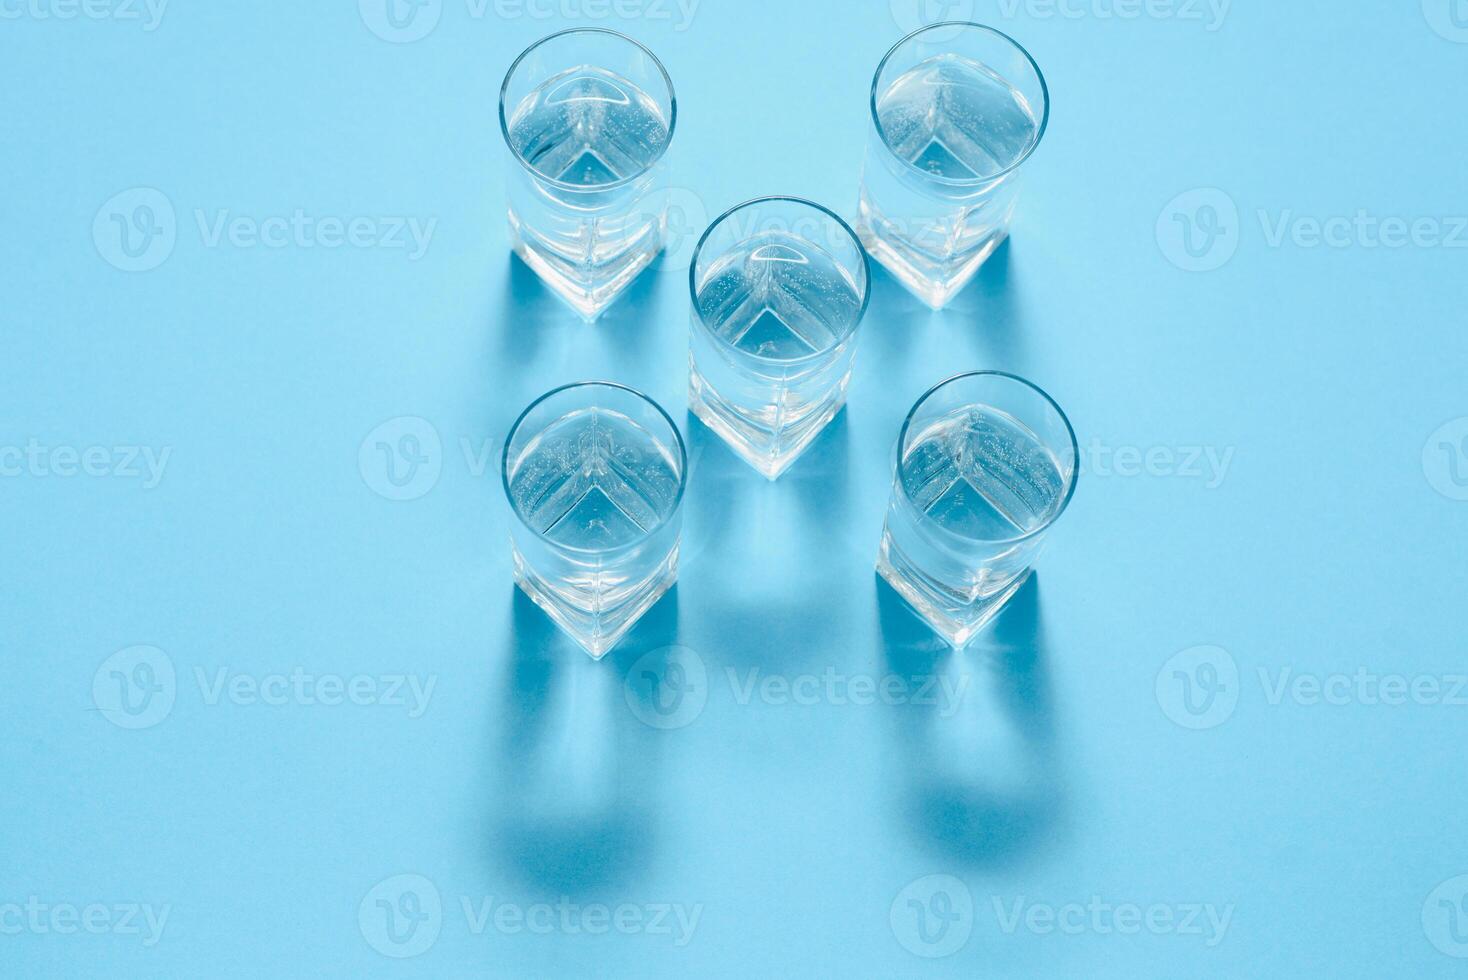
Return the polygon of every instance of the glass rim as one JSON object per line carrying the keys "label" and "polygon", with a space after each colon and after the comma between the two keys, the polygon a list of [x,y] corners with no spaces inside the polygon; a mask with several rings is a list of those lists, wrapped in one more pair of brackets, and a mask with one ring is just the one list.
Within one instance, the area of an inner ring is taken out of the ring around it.
{"label": "glass rim", "polygon": [[929,399],[943,389],[958,382],[980,378],[996,378],[1015,383],[1037,394],[1049,405],[1061,422],[1069,438],[1073,459],[1063,496],[1051,515],[1034,529],[1012,537],[985,539],[980,543],[987,545],[1013,545],[1033,538],[1047,531],[1067,510],[1074,496],[1078,481],[1080,460],[1078,440],[1068,416],[1055,400],[1044,389],[1022,377],[1005,371],[987,370],[962,373],[948,378],[934,385],[916,401],[904,420],[896,446],[897,489],[909,503],[913,502],[907,492],[904,478],[905,444],[914,419],[918,412]]}
{"label": "glass rim", "polygon": [[[605,28],[576,27],[555,32],[534,42],[517,56],[507,71],[500,89],[498,114],[501,132],[506,145],[517,162],[535,178],[559,189],[583,193],[604,191],[624,186],[646,176],[665,156],[672,142],[677,122],[677,98],[672,79],[662,62],[649,48],[630,36]],[[633,174],[615,181],[591,186],[569,183],[544,175],[528,162],[511,141],[506,106],[509,85],[517,70],[529,55],[547,43],[574,34],[588,34],[601,35],[627,42],[644,53],[658,70],[667,88],[670,107],[667,135],[658,151],[646,165]]]}
{"label": "glass rim", "polygon": [[[1047,130],[1050,112],[1050,98],[1047,81],[1038,64],[1025,47],[1012,37],[994,27],[970,21],[945,21],[918,28],[897,41],[881,60],[873,76],[870,99],[870,114],[877,133],[885,148],[908,169],[928,179],[945,185],[971,187],[995,182],[1008,176],[1029,159],[1040,145]],[[1043,102],[1040,120],[1034,139],[1022,154],[1009,166],[995,174],[971,179],[942,177],[920,168],[894,151],[881,122],[878,110],[879,86],[882,75],[892,57],[907,43],[930,31],[954,28],[971,28],[994,36],[1013,47],[1025,60],[1034,72],[1039,84]]]}
{"label": "glass rim", "polygon": [[[829,354],[850,340],[868,311],[872,289],[872,272],[870,259],[859,238],[848,222],[829,208],[807,199],[789,195],[770,195],[750,199],[731,207],[712,221],[701,236],[692,254],[689,264],[689,283],[692,313],[699,323],[725,349],[737,352],[740,356],[774,364],[797,364]],[[698,261],[710,236],[718,227],[735,214],[750,207],[771,203],[790,203],[813,209],[825,215],[850,239],[860,258],[863,278],[861,302],[851,332],[832,347],[796,358],[776,358],[740,350],[728,342],[711,327],[699,309],[697,275]]]}
{"label": "glass rim", "polygon": [[528,416],[543,403],[558,395],[581,388],[609,388],[629,394],[652,407],[672,431],[679,461],[679,486],[671,507],[657,522],[635,541],[612,548],[585,548],[550,542],[556,549],[581,554],[603,554],[635,547],[653,536],[671,522],[681,507],[688,481],[688,460],[686,447],[681,433],[672,418],[660,404],[642,391],[621,383],[602,380],[593,380],[565,384],[552,389],[534,399],[519,415],[509,429],[501,456],[501,483],[507,500],[516,519],[538,539],[547,540],[544,534],[532,527],[521,512],[510,489],[509,463],[511,446]]}

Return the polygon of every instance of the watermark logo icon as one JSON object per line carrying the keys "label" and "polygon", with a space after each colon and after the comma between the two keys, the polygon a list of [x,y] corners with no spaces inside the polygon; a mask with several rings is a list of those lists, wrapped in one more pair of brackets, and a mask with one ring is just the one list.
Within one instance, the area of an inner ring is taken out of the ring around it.
{"label": "watermark logo icon", "polygon": [[124,272],[147,272],[163,264],[173,252],[177,238],[177,220],[173,204],[165,194],[155,188],[135,187],[118,193],[103,204],[96,214],[93,225],[93,240],[99,255],[112,266]]}
{"label": "watermark logo icon", "polygon": [[1185,192],[1172,199],[1162,210],[1156,225],[1156,238],[1164,256],[1178,268],[1191,272],[1208,272],[1222,267],[1234,257],[1239,246],[1241,225],[1237,204],[1227,193],[1217,188],[1203,188]]}
{"label": "watermark logo icon", "polygon": [[413,416],[404,416],[385,421],[366,436],[359,449],[359,470],[366,485],[380,496],[393,501],[409,501],[423,497],[435,487],[442,473],[443,455],[441,439],[435,427],[425,419]]}
{"label": "watermark logo icon", "polygon": [[1468,43],[1468,0],[1422,0],[1422,9],[1428,23],[1437,34],[1447,40],[1459,43]]}
{"label": "watermark logo icon", "polygon": [[899,943],[910,952],[921,957],[935,959],[953,955],[967,944],[973,928],[974,912],[972,895],[965,883],[958,878],[945,874],[934,874],[917,879],[902,889],[893,901],[889,913],[890,926]]}
{"label": "watermark logo icon", "polygon": [[383,955],[395,958],[407,958],[421,955],[434,945],[441,930],[443,917],[441,896],[435,885],[424,876],[413,874],[402,874],[385,879],[373,887],[361,901],[358,911],[358,924],[363,937],[372,948]]}
{"label": "watermark logo icon", "polygon": [[1447,423],[1434,432],[1423,447],[1422,461],[1424,473],[1433,489],[1446,498],[1459,501],[1468,501],[1468,416]]}
{"label": "watermark logo icon", "polygon": [[1157,675],[1155,685],[1156,698],[1165,715],[1179,726],[1194,730],[1212,729],[1226,722],[1235,711],[1240,695],[1240,679],[1237,664],[1227,650],[1215,646],[1198,646],[1181,651],[1167,661]]}
{"label": "watermark logo icon", "polygon": [[119,650],[104,661],[94,674],[92,689],[93,703],[108,721],[124,729],[136,730],[150,728],[162,722],[170,713],[175,703],[177,689],[175,669],[170,657],[162,650],[154,646],[140,645]]}
{"label": "watermark logo icon", "polygon": [[710,223],[710,215],[702,198],[691,189],[673,186],[661,197],[665,208],[662,218],[664,247],[652,264],[660,271],[686,274],[698,242]]}
{"label": "watermark logo icon", "polygon": [[1423,905],[1422,914],[1423,929],[1428,939],[1437,950],[1447,956],[1458,958],[1468,958],[1468,875],[1461,875],[1442,883],[1430,893]]}
{"label": "watermark logo icon", "polygon": [[411,43],[422,39],[432,32],[438,24],[442,14],[442,0],[359,0],[359,9],[363,22],[373,34],[390,43]]}
{"label": "watermark logo icon", "polygon": [[707,671],[702,658],[695,650],[680,646],[670,646],[651,651],[637,660],[630,669],[624,681],[624,695],[630,709],[637,718],[654,729],[671,730],[686,727],[698,718],[707,703],[709,688]]}
{"label": "watermark logo icon", "polygon": [[[971,22],[975,20],[975,0],[889,0],[893,19],[904,35],[911,33],[929,25],[947,22]],[[957,37],[962,30],[959,26],[930,32],[925,38],[933,42],[947,41]]]}

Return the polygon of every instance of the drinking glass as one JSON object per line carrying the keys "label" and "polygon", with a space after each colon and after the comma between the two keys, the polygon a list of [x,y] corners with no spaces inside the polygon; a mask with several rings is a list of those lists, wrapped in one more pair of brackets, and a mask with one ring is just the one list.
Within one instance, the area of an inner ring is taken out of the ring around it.
{"label": "drinking glass", "polygon": [[675,582],[687,459],[683,440],[672,420],[655,402],[633,389],[607,382],[588,382],[555,389],[532,403],[517,420],[507,439],[502,461],[503,485],[514,514],[511,536],[514,577],[520,588],[595,658],[601,658]]}
{"label": "drinking glass", "polygon": [[939,384],[920,399],[908,415],[897,444],[894,485],[876,567],[884,579],[948,642],[960,649],[996,616],[1027,579],[1049,530],[1070,502],[1076,485],[1078,452],[1075,435],[1064,413],[1045,392],[1024,379],[997,371],[961,375]]}
{"label": "drinking glass", "polygon": [[940,309],[959,292],[1006,237],[1015,201],[1018,171],[1040,143],[1048,122],[1049,94],[1040,69],[1024,49],[1005,34],[979,24],[951,22],[926,27],[902,39],[883,59],[872,82],[871,127],[864,167],[857,228],[867,250],[931,308]]}
{"label": "drinking glass", "polygon": [[509,169],[509,221],[513,249],[547,284],[587,319],[595,319],[662,250],[665,230],[667,179],[663,158],[676,124],[676,102],[671,81],[659,60],[641,44],[615,32],[596,29],[573,29],[549,36],[524,51],[507,72],[500,95],[500,124],[513,164]]}
{"label": "drinking glass", "polygon": [[768,197],[741,204],[715,221],[698,244],[690,269],[691,319],[689,403],[693,412],[758,471],[773,481],[806,449],[844,405],[854,357],[857,328],[867,308],[870,292],[869,267],[859,241],[846,223],[826,208],[796,198]]}

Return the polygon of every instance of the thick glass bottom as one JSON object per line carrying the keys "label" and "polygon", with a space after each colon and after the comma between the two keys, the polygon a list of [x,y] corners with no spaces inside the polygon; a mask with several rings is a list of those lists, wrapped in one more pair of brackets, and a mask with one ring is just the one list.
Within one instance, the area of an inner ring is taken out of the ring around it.
{"label": "thick glass bottom", "polygon": [[855,230],[868,253],[879,262],[901,283],[933,310],[942,309],[967,285],[1008,236],[1007,225],[996,226],[959,254],[938,258],[905,239],[878,230],[891,225],[877,214],[869,200],[863,197]]}
{"label": "thick glass bottom", "polygon": [[738,412],[715,391],[700,374],[695,363],[690,361],[689,405],[692,412],[707,426],[724,440],[734,452],[769,480],[775,480],[798,459],[842,409],[845,403],[849,375],[840,382],[831,393],[813,409],[807,406],[797,421],[787,424],[760,425]]}
{"label": "thick glass bottom", "polygon": [[585,319],[594,321],[655,260],[662,250],[661,236],[656,234],[645,235],[614,255],[594,263],[575,263],[535,243],[534,239],[512,210],[509,215],[512,249],[550,288]]}
{"label": "thick glass bottom", "polygon": [[629,590],[625,586],[617,589],[617,600],[612,604],[603,604],[603,597],[594,595],[589,598],[581,589],[571,594],[536,574],[517,549],[512,549],[514,577],[517,584],[551,619],[564,632],[576,641],[592,657],[599,660],[620,641],[635,624],[676,582],[678,551],[676,546],[668,557],[646,580]]}
{"label": "thick glass bottom", "polygon": [[877,572],[908,604],[919,617],[956,649],[963,649],[994,620],[1029,578],[1032,570],[1026,569],[996,591],[967,602],[940,588],[909,563],[892,541],[890,532],[884,529],[877,565]]}

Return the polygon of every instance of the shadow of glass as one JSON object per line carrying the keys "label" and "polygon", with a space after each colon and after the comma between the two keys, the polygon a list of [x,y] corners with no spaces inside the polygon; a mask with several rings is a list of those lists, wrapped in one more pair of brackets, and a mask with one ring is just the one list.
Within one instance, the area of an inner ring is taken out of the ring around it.
{"label": "shadow of glass", "polygon": [[936,315],[880,263],[874,260],[870,262],[871,278],[871,299],[862,327],[861,343],[866,350],[858,353],[859,360],[870,357],[884,365],[884,370],[890,372],[903,366],[910,358],[913,346],[912,333]]}
{"label": "shadow of glass", "polygon": [[972,342],[984,365],[1022,372],[1026,353],[1022,325],[1023,313],[1012,278],[1012,239],[1007,238],[980,268],[972,281],[952,299],[943,312],[960,332]]}
{"label": "shadow of glass", "polygon": [[1040,612],[1038,582],[1033,576],[989,629],[961,653],[955,653],[922,622],[890,587],[878,577],[879,623],[891,672],[912,677],[933,676],[935,701],[898,714],[894,809],[917,845],[964,866],[985,870],[1039,859],[1056,844],[1062,825],[1065,792],[1056,752],[1055,721],[1049,683],[1049,659]]}
{"label": "shadow of glass", "polygon": [[535,358],[546,338],[546,329],[578,322],[578,314],[546,285],[535,272],[515,252],[508,255],[507,285],[501,303],[501,313],[494,327],[499,333],[499,348],[503,358],[511,364],[528,364]]}
{"label": "shadow of glass", "polygon": [[664,276],[658,268],[651,267],[642,271],[597,319],[596,328],[607,340],[606,350],[617,368],[625,372],[628,368],[642,367],[648,358],[651,342],[660,339],[658,329],[664,297],[663,282]]}
{"label": "shadow of glass", "polygon": [[718,436],[689,413],[690,451],[695,458],[687,501],[685,581],[696,584],[699,601],[697,620],[701,642],[717,642],[716,660],[725,667],[781,665],[785,669],[820,661],[821,650],[856,648],[842,640],[851,634],[854,605],[846,581],[860,588],[861,562],[853,562],[849,540],[851,432],[843,410],[779,479],[771,483],[734,453]]}
{"label": "shadow of glass", "polygon": [[689,489],[686,497],[685,556],[696,556],[716,547],[748,548],[753,539],[776,532],[798,535],[804,543],[825,543],[834,528],[842,527],[850,507],[851,442],[847,408],[841,411],[792,465],[775,481],[769,481],[742,459],[691,411],[685,415],[690,463]]}
{"label": "shadow of glass", "polygon": [[848,407],[842,410],[805,452],[778,481],[789,493],[802,514],[801,527],[822,529],[821,537],[828,540],[835,533],[846,528],[850,505],[851,443]]}
{"label": "shadow of glass", "polygon": [[654,805],[658,756],[648,728],[628,709],[622,683],[629,664],[646,648],[675,642],[678,617],[676,587],[663,597],[602,662],[594,661],[517,588],[512,598],[510,660],[498,695],[500,728],[495,738],[491,792],[492,862],[529,887],[575,897],[619,888],[646,868],[655,847]]}

